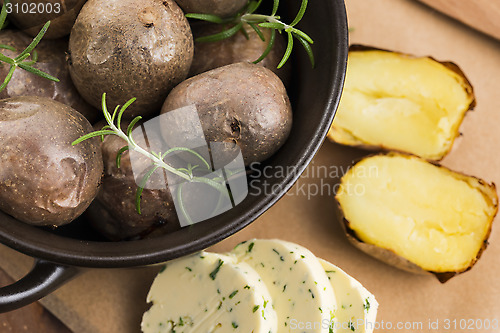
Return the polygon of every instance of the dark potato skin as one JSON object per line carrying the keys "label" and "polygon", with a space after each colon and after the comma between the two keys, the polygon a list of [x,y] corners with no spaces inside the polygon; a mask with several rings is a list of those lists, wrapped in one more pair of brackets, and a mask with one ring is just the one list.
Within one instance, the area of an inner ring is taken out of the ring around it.
{"label": "dark potato skin", "polygon": [[124,113],[124,118],[131,118],[138,115],[147,116],[157,113],[171,89],[187,76],[193,55],[193,40],[189,24],[182,11],[173,0],[109,0],[105,1],[89,0],[82,9],[71,32],[69,47],[70,52],[69,61],[71,77],[80,94],[93,106],[100,109],[102,93],[107,92],[108,106],[112,111],[117,104],[122,105],[131,98],[136,97],[137,101]]}
{"label": "dark potato skin", "polygon": [[236,144],[240,148],[246,165],[255,162],[260,162],[270,157],[280,148],[287,138],[291,129],[292,121],[291,105],[284,86],[280,79],[271,71],[261,66],[249,63],[237,63],[218,68],[198,75],[183,82],[170,93],[162,108],[162,114],[183,107],[191,105],[196,105],[200,120],[207,142],[221,142],[226,144],[224,149],[228,155],[234,154]]}
{"label": "dark potato skin", "polygon": [[71,143],[79,137],[92,131],[91,125],[80,113],[65,105],[47,98],[35,97],[15,97],[0,101],[0,183],[0,209],[21,221],[38,226],[58,226],[69,223],[83,213],[97,194],[103,168],[102,157],[99,150],[99,142],[97,137],[72,147]]}
{"label": "dark potato skin", "polygon": [[[51,98],[75,109],[83,115],[91,122],[97,119],[101,112],[90,105],[81,97],[72,82],[68,69],[65,52],[67,51],[68,45],[67,39],[51,40],[47,40],[43,39],[37,46],[38,60],[34,67],[47,73],[59,79],[61,82],[53,82],[21,69],[16,70],[11,80],[5,89],[0,92],[0,99],[19,96],[35,96]],[[26,48],[31,42],[32,38],[21,32],[12,30],[4,30],[0,32],[0,44],[10,45],[16,49],[16,52],[6,49],[1,52],[12,58],[16,56]],[[8,72],[9,67],[5,65],[0,67],[0,77],[5,78]]]}
{"label": "dark potato skin", "polygon": [[[8,16],[9,21],[32,37],[36,36],[46,22],[51,20],[51,25],[43,38],[54,39],[66,36],[69,34],[80,10],[87,0],[33,0],[29,1],[23,0],[10,0],[13,10]],[[60,13],[55,13],[57,4],[60,4]],[[48,13],[48,4],[52,4],[52,12]],[[23,11],[22,3],[28,11]],[[25,6],[28,2],[28,7]],[[16,7],[19,10],[16,12]]]}
{"label": "dark potato skin", "polygon": [[226,17],[231,16],[237,13],[247,4],[248,0],[176,0],[179,6],[187,13],[199,13],[216,15],[220,17]]}
{"label": "dark potato skin", "polygon": [[[173,231],[180,228],[171,195],[169,190],[154,190],[144,189],[141,201],[141,216],[137,213],[135,205],[135,197],[138,186],[135,181],[128,151],[122,155],[120,169],[116,164],[116,157],[119,150],[126,145],[125,141],[116,136],[106,136],[101,146],[104,164],[104,175],[102,184],[96,199],[86,213],[95,229],[109,239],[117,241],[136,237],[140,238]],[[94,127],[99,130],[105,124],[99,124]],[[150,161],[145,159],[140,161],[150,165]],[[129,125],[124,122],[124,126]]]}
{"label": "dark potato skin", "polygon": [[[263,28],[261,29],[266,41],[262,41],[256,32],[249,25],[245,25],[245,30],[248,36],[248,40],[243,33],[239,32],[230,38],[215,42],[195,42],[194,57],[189,76],[193,76],[212,69],[239,62],[253,62],[259,59],[267,47],[271,34],[271,30]],[[285,52],[286,44],[281,34],[276,34],[275,43],[270,53],[261,61],[257,64],[272,70],[287,85],[290,78],[290,65],[286,65],[280,69],[276,69]],[[220,25],[202,23],[192,25],[193,34],[195,38],[210,35],[222,31],[222,26]]]}

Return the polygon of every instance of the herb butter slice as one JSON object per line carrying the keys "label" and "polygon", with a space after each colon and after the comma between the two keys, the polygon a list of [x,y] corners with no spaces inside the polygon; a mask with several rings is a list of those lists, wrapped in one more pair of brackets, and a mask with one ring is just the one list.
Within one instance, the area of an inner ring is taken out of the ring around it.
{"label": "herb butter slice", "polygon": [[236,263],[233,257],[213,253],[201,252],[201,253],[169,262],[154,281],[146,300],[153,303],[152,307],[144,314],[141,326],[143,333],[156,333],[160,332],[177,333],[192,333],[203,332],[210,333],[243,332],[266,333],[277,333],[277,316],[275,311],[272,307],[271,297],[265,285],[255,271],[245,263]]}
{"label": "herb butter slice", "polygon": [[247,263],[259,274],[266,285],[273,300],[272,306],[276,310],[278,317],[278,333],[298,332],[303,333],[328,333],[335,332],[335,328],[337,304],[333,289],[322,266],[314,254],[299,245],[279,240],[254,240],[238,244],[232,252],[238,259],[239,263],[243,262]]}
{"label": "herb butter slice", "polygon": [[356,280],[336,266],[320,258],[319,260],[327,275],[334,290],[338,302],[337,321],[337,333],[350,333],[354,332],[365,333],[372,333],[374,329],[378,306],[378,303],[373,295]]}

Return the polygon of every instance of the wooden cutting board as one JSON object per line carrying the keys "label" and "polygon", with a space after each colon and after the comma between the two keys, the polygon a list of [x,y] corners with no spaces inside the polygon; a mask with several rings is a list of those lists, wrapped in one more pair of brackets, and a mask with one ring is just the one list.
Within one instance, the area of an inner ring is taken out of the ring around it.
{"label": "wooden cutting board", "polygon": [[497,39],[500,39],[500,1],[496,0],[418,0],[429,6],[472,27]]}

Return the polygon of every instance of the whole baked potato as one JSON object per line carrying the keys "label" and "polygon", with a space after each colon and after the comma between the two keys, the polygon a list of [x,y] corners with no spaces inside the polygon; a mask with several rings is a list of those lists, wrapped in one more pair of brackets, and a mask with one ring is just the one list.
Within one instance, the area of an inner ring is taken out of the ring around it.
{"label": "whole baked potato", "polygon": [[21,221],[38,226],[58,226],[69,223],[83,213],[95,197],[101,180],[103,165],[98,138],[89,140],[77,146],[71,146],[74,140],[92,131],[92,126],[82,115],[70,107],[51,99],[39,97],[16,97],[0,100],[0,182],[0,209]]}
{"label": "whole baked potato", "polygon": [[69,67],[71,76],[76,87],[82,96],[94,107],[100,108],[102,94],[107,93],[108,105],[111,110],[117,105],[135,96],[138,100],[124,113],[124,118],[132,118],[137,115],[150,116],[159,111],[170,90],[187,76],[193,55],[193,40],[189,24],[182,11],[173,0],[110,0],[104,1],[90,0],[83,7],[71,32],[69,46]]}
{"label": "whole baked potato", "polygon": [[[191,105],[195,106],[207,142],[217,142],[224,145],[220,152],[221,159],[229,158],[240,150],[246,165],[256,162],[261,162],[273,155],[283,144],[290,133],[292,122],[292,112],[290,102],[285,87],[279,78],[271,71],[261,66],[249,63],[237,63],[218,68],[198,75],[187,80],[178,85],[169,95],[162,108],[162,114]],[[184,138],[178,138],[179,142],[169,142],[170,135],[164,132],[164,136],[171,147],[182,147]],[[178,123],[175,127],[183,127],[187,124]],[[162,130],[173,126],[168,123]],[[185,121],[191,121],[187,116]]]}

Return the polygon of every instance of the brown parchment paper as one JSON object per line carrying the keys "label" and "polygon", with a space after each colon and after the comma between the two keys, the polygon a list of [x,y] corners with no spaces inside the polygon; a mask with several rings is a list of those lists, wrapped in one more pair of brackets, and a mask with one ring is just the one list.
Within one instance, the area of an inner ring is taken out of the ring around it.
{"label": "brown parchment paper", "polygon": [[[306,173],[284,198],[249,227],[214,247],[216,251],[227,251],[240,241],[252,238],[279,238],[295,242],[307,247],[317,255],[333,262],[355,277],[377,296],[380,307],[378,316],[379,332],[500,332],[500,329],[478,329],[477,322],[467,330],[460,330],[460,320],[500,320],[500,221],[495,221],[489,245],[481,259],[471,271],[454,278],[442,285],[434,277],[414,275],[390,267],[364,254],[348,244],[335,217],[333,190],[340,176],[353,161],[367,153],[325,142],[323,146]],[[461,128],[463,135],[456,142],[450,154],[442,163],[453,169],[477,176],[500,185],[500,82],[500,43],[457,22],[413,0],[346,0],[351,31],[351,43],[359,43],[421,55],[431,55],[440,60],[450,60],[461,66],[475,88],[478,103],[474,112],[468,113]],[[89,270],[40,302],[76,333],[138,333],[141,314],[147,307],[144,298],[158,268],[152,267],[127,270]],[[0,266],[17,279],[29,268],[31,260],[5,247],[0,247]],[[457,320],[458,329],[444,327],[445,320]],[[406,324],[408,329],[395,329],[398,322]],[[326,175],[323,166],[328,166]],[[434,325],[429,329],[429,321]]]}

